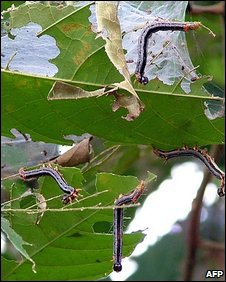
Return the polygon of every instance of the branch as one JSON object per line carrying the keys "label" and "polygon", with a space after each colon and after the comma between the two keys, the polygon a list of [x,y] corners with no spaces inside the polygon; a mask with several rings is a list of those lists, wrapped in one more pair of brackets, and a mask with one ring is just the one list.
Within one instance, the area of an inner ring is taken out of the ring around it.
{"label": "branch", "polygon": [[[188,246],[187,256],[185,260],[185,266],[183,276],[183,281],[191,281],[193,274],[194,270],[197,251],[197,250],[200,245],[199,231],[200,217],[204,193],[207,185],[210,181],[212,177],[212,176],[207,169],[205,169],[204,176],[203,180],[201,184],[196,197],[193,202],[192,207],[190,218],[190,223],[188,233]],[[219,162],[220,158],[222,154],[222,146],[218,145],[212,147],[212,151],[211,154],[216,162]]]}
{"label": "branch", "polygon": [[196,1],[189,1],[189,5],[188,7],[189,13],[195,15],[199,15],[205,13],[216,14],[220,15],[224,15],[225,13],[225,3],[224,1],[220,1],[219,3],[213,5],[207,6],[197,5],[193,3]]}

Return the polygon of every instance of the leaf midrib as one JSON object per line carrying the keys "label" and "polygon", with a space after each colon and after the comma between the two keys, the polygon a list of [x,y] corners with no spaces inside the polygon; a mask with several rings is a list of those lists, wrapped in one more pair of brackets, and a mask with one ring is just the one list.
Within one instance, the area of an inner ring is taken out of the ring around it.
{"label": "leaf midrib", "polygon": [[[97,88],[103,88],[107,86],[105,84],[101,84],[90,82],[78,81],[74,81],[67,79],[58,78],[54,77],[48,77],[37,75],[20,72],[15,72],[3,69],[2,68],[1,72],[18,76],[22,76],[32,78],[42,79],[48,81],[58,82],[62,82],[72,84],[76,86],[77,84],[87,86],[92,86]],[[139,93],[144,93],[161,95],[170,96],[174,96],[186,98],[194,98],[204,100],[212,100],[224,102],[225,99],[221,97],[215,96],[202,96],[183,94],[179,93],[165,92],[150,90],[141,89],[133,88]],[[108,88],[115,88],[115,86],[113,85],[108,85]]]}

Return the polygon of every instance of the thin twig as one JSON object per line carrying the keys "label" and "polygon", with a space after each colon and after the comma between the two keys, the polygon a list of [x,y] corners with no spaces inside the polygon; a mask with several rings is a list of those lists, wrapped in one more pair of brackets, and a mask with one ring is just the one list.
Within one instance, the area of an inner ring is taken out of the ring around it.
{"label": "thin twig", "polygon": [[[101,204],[100,202],[99,204],[95,206],[91,206],[74,208],[69,208],[65,209],[61,208],[54,209],[50,208],[51,209],[46,209],[42,212],[66,212],[75,211],[94,210],[102,210],[120,208],[127,208],[136,207],[140,206],[140,203],[129,204],[118,206],[114,205],[106,206],[100,206]],[[2,209],[1,212],[22,212],[30,214],[34,214],[39,213],[41,212],[37,210],[20,209],[6,208],[7,209]]]}
{"label": "thin twig", "polygon": [[7,63],[5,67],[5,70],[9,70],[9,66],[15,56],[16,56],[17,52],[17,51],[13,53],[11,57],[10,57],[8,62]]}
{"label": "thin twig", "polygon": [[[44,201],[41,201],[37,203],[32,205],[32,206],[27,207],[25,210],[30,210],[32,208],[40,206],[42,203],[45,203],[52,200],[62,197],[61,193],[60,195],[55,196],[48,199]],[[31,194],[29,195],[34,195],[38,193],[33,193],[35,194]]]}
{"label": "thin twig", "polygon": [[[110,190],[104,190],[96,193],[83,198],[76,202],[72,203],[71,204],[64,207],[63,208],[70,206],[76,203],[81,202],[85,200],[90,198],[95,197],[103,193],[105,193],[109,191]],[[36,207],[45,202],[45,203],[52,200],[62,197],[62,194],[55,196],[48,199],[44,201],[42,201],[26,208],[25,210],[30,210],[32,208]],[[2,203],[1,206],[5,206],[5,205],[21,199],[27,196],[34,195],[34,197],[36,193],[31,193],[31,194],[24,196],[23,195],[19,197]],[[1,210],[3,211],[7,210],[5,209]]]}
{"label": "thin twig", "polygon": [[162,50],[157,53],[150,61],[149,63],[148,61],[147,67],[150,67],[151,63],[152,65],[154,61],[158,59],[158,58],[162,53],[164,50],[165,49],[172,43],[172,41],[168,41],[163,47]]}
{"label": "thin twig", "polygon": [[[106,149],[96,156],[88,163],[82,168],[81,167],[81,172],[83,173],[95,166],[97,166],[101,164],[113,155],[120,147],[120,145],[116,145]],[[101,158],[98,162],[98,160],[101,156]],[[106,156],[104,155],[107,154]]]}
{"label": "thin twig", "polygon": [[1,181],[9,179],[14,177],[18,177],[19,175],[19,173],[15,173],[17,174],[10,175],[6,177],[1,178]]}
{"label": "thin twig", "polygon": [[75,204],[75,203],[79,203],[90,198],[95,197],[99,195],[110,191],[108,190],[104,190],[99,192],[98,192],[94,194],[88,196],[81,199],[76,202],[74,202],[68,205],[63,207],[63,209],[69,206],[71,206]]}

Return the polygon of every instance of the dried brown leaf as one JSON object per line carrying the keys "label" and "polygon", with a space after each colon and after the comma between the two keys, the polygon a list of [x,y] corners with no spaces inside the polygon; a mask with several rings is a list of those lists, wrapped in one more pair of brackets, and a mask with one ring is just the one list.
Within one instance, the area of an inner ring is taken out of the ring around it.
{"label": "dried brown leaf", "polygon": [[137,118],[144,109],[144,107],[143,103],[134,96],[128,96],[124,95],[114,94],[115,98],[115,101],[113,105],[112,104],[112,109],[113,111],[117,111],[120,107],[122,107],[127,109],[129,113],[124,117],[121,117],[128,121],[132,121]]}
{"label": "dried brown leaf", "polygon": [[63,154],[58,157],[54,160],[52,162],[65,167],[71,167],[76,166],[80,164],[88,162],[90,159],[90,148],[91,150],[90,139],[91,141],[92,137],[90,137],[83,140],[67,151]]}

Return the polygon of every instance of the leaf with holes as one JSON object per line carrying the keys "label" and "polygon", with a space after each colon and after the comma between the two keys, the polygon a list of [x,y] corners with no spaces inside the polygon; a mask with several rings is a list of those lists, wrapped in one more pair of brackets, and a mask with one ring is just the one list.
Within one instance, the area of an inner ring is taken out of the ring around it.
{"label": "leaf with holes", "polygon": [[[209,121],[204,112],[205,108],[204,101],[209,100],[223,101],[223,99],[217,97],[185,95],[178,93],[170,93],[167,86],[161,88],[161,92],[156,90],[148,91],[139,89],[139,95],[146,106],[140,117],[130,123],[120,117],[126,113],[121,109],[113,113],[110,105],[114,103],[114,97],[110,96],[106,97],[72,100],[68,101],[62,100],[47,101],[47,96],[55,81],[53,78],[44,78],[6,71],[2,71],[2,118],[4,122],[2,124],[2,134],[6,136],[10,136],[10,129],[15,128],[31,135],[34,141],[39,140],[46,142],[62,144],[70,144],[68,140],[63,139],[64,135],[74,134],[79,135],[87,132],[91,134],[119,144],[140,144],[153,145],[158,148],[165,149],[173,149],[177,147],[181,147],[185,144],[192,146],[196,145],[201,146],[209,144],[216,144],[224,142],[224,118],[219,118]],[[152,86],[157,88],[158,82]],[[197,90],[194,83],[193,90]],[[88,89],[92,88],[87,86]]]}
{"label": "leaf with holes", "polygon": [[[136,177],[130,176],[123,176],[106,173],[98,173],[96,179],[96,183],[95,187],[84,186],[80,192],[84,196],[71,206],[62,207],[61,200],[52,198],[59,194],[59,187],[49,176],[39,180],[41,190],[47,202],[47,207],[39,224],[34,225],[34,218],[31,214],[16,212],[10,219],[12,228],[26,240],[32,243],[32,247],[26,248],[27,252],[36,264],[36,274],[33,273],[27,260],[21,260],[19,263],[5,259],[2,260],[3,266],[2,278],[4,281],[11,280],[60,280],[64,281],[73,280],[94,280],[99,279],[111,273],[112,269],[112,248],[113,242],[111,231],[113,216],[112,208],[106,209],[100,208],[113,205],[115,200],[121,193],[126,194],[138,186],[139,181]],[[140,233],[134,233],[132,234],[125,234],[123,241],[123,257],[129,256],[137,243],[143,239],[144,235]],[[69,181],[70,174],[70,184],[74,186],[80,186],[82,179],[79,169],[71,168],[65,168],[60,171],[64,174],[66,180]],[[16,185],[12,191],[12,199],[17,197],[22,192]],[[11,208],[23,208],[22,202],[12,202]],[[148,174],[146,183],[154,179],[153,175]],[[73,211],[65,211],[70,208],[77,208]],[[55,209],[52,212],[48,209]]]}

